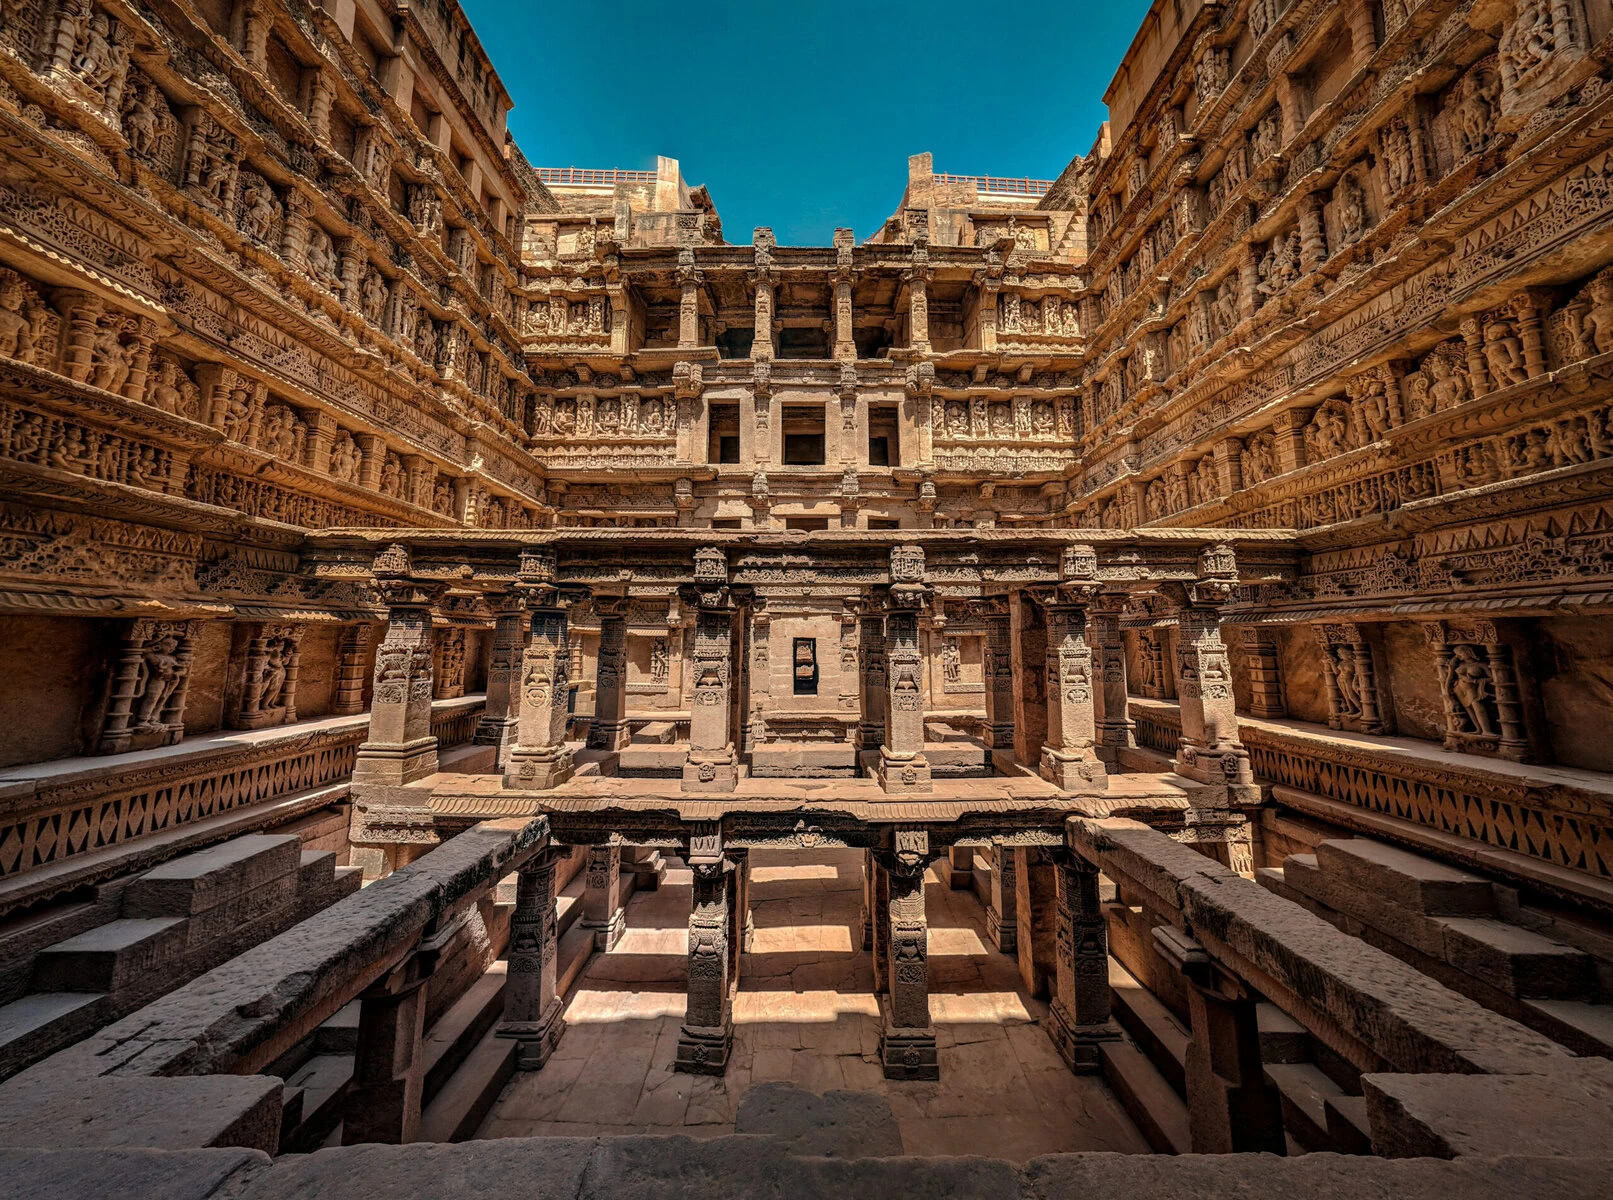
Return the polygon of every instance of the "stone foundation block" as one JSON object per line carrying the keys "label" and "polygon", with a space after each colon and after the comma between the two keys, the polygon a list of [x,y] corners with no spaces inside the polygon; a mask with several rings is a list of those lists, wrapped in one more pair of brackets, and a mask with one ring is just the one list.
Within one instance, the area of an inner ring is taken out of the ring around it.
{"label": "stone foundation block", "polygon": [[880,1042],[880,1054],[884,1077],[891,1080],[938,1081],[940,1076],[936,1035],[934,1029],[908,1029],[887,1027],[882,1032]]}

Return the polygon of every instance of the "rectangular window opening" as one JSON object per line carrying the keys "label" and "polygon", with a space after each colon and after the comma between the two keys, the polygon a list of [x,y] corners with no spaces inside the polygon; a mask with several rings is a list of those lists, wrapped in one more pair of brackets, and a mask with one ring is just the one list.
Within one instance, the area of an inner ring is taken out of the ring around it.
{"label": "rectangular window opening", "polygon": [[825,465],[825,411],[822,405],[809,406],[786,406],[783,415],[783,464],[788,465]]}
{"label": "rectangular window opening", "polygon": [[818,672],[816,638],[795,638],[792,658],[794,695],[818,695]]}
{"label": "rectangular window opening", "polygon": [[709,436],[709,461],[720,464],[736,464],[740,462],[739,409],[738,404],[713,404],[710,409]]}

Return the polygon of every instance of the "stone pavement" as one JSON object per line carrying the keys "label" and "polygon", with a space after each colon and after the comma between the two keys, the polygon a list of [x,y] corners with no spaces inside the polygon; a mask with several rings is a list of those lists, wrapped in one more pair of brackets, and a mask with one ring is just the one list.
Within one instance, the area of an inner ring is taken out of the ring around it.
{"label": "stone pavement", "polygon": [[752,852],[753,945],[744,962],[736,1003],[733,1060],[722,1079],[673,1073],[672,1065],[683,1009],[690,871],[674,861],[660,890],[632,897],[627,930],[616,950],[592,960],[567,1004],[568,1030],[550,1063],[542,1071],[519,1074],[507,1088],[478,1134],[483,1138],[680,1132],[702,1137],[732,1134],[741,1100],[754,1085],[784,1081],[816,1093],[838,1090],[874,1093],[888,1100],[909,1155],[984,1153],[1017,1162],[1048,1153],[1099,1150],[1146,1152],[1146,1144],[1105,1085],[1095,1077],[1070,1074],[1041,1026],[1048,1006],[1024,993],[1014,959],[995,952],[985,935],[983,912],[972,892],[950,890],[932,870],[926,880],[932,1008],[942,1062],[942,1083],[886,1082],[877,1059],[880,1024],[868,953],[861,951],[861,854],[850,850]]}

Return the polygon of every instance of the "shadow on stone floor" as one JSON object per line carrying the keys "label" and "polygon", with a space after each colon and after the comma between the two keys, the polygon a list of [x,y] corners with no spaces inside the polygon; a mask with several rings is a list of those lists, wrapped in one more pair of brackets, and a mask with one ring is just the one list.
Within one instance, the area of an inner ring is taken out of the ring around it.
{"label": "shadow on stone floor", "polygon": [[877,1060],[881,1024],[869,956],[861,947],[861,853],[829,850],[809,852],[753,852],[754,951],[746,955],[734,1004],[734,1045],[728,1071],[720,1078],[683,1075],[671,1070],[683,1013],[689,893],[687,868],[673,859],[661,890],[636,894],[629,903],[626,931],[616,950],[593,958],[567,1002],[568,1031],[544,1070],[518,1075],[506,1088],[477,1136],[573,1136],[633,1132],[715,1136],[733,1132],[740,1102],[755,1085],[784,1082],[819,1095],[836,1089],[875,1094],[889,1103],[908,1154],[984,1153],[1019,1160],[1057,1151],[1104,1150],[1147,1152],[1142,1138],[1101,1080],[1068,1072],[1041,1026],[1047,1006],[1023,992],[1014,958],[997,953],[984,936],[984,915],[971,891],[954,892],[932,876],[925,891],[930,917],[931,1004],[943,1074],[940,1083],[887,1082]]}

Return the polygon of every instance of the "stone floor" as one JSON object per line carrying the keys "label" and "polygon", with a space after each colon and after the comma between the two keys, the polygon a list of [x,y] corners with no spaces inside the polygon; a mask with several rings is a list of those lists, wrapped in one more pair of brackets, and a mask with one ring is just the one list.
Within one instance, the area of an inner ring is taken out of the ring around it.
{"label": "stone floor", "polygon": [[879,1018],[868,955],[860,950],[861,852],[824,849],[810,852],[757,851],[752,854],[753,951],[746,956],[736,1005],[734,1054],[724,1079],[680,1075],[671,1069],[682,1015],[690,875],[675,859],[661,890],[632,897],[625,934],[615,951],[594,957],[571,995],[566,1013],[569,1027],[554,1057],[542,1071],[516,1075],[479,1131],[479,1138],[677,1132],[706,1137],[732,1133],[739,1100],[751,1086],[780,1080],[819,1093],[837,1088],[876,1093],[888,1099],[908,1155],[982,1153],[1019,1162],[1046,1153],[1094,1150],[1146,1152],[1146,1144],[1107,1087],[1096,1077],[1074,1075],[1062,1064],[1044,1030],[1047,1006],[1024,993],[1013,958],[998,953],[985,938],[983,910],[972,892],[950,890],[932,871],[926,883],[933,1012],[940,1047],[941,1083],[887,1082],[878,1065]]}

